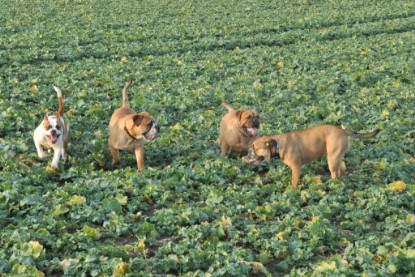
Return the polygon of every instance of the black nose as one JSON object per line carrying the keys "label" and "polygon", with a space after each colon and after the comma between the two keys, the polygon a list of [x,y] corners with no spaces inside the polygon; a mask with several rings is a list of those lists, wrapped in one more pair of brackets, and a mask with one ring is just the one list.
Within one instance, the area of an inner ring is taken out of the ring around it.
{"label": "black nose", "polygon": [[159,125],[156,125],[155,127],[158,133],[160,130],[160,129]]}
{"label": "black nose", "polygon": [[56,135],[56,130],[52,130],[51,133],[52,135]]}

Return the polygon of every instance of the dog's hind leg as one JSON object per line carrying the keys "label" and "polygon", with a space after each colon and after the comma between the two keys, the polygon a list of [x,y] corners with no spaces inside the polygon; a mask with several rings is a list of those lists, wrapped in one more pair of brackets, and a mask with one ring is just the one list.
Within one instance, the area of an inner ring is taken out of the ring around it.
{"label": "dog's hind leg", "polygon": [[111,154],[113,159],[112,164],[112,166],[114,166],[118,164],[120,164],[119,153],[118,149],[117,149],[114,147],[110,145],[109,148]]}
{"label": "dog's hind leg", "polygon": [[339,155],[341,156],[329,156],[327,157],[330,173],[331,171],[331,178],[333,179],[340,178],[343,174],[344,173],[342,168],[341,166],[341,162],[344,156],[344,154]]}
{"label": "dog's hind leg", "polygon": [[62,158],[63,160],[67,160],[68,154],[67,149],[68,143],[66,140],[63,144]]}

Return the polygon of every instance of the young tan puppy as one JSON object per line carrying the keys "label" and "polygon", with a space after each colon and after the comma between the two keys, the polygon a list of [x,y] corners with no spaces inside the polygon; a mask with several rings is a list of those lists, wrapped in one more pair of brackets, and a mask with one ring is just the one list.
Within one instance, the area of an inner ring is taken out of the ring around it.
{"label": "young tan puppy", "polygon": [[119,154],[119,150],[134,149],[136,157],[137,165],[138,169],[144,169],[144,152],[143,141],[147,140],[151,141],[155,139],[159,130],[154,118],[147,112],[135,113],[129,106],[127,91],[132,82],[130,81],[125,86],[123,90],[123,102],[122,107],[115,110],[109,123],[109,147],[113,160],[112,165],[114,166],[120,163]]}
{"label": "young tan puppy", "polygon": [[41,124],[35,129],[33,137],[35,145],[38,155],[41,159],[48,157],[48,153],[44,151],[43,147],[52,148],[54,151],[53,159],[51,165],[52,169],[56,171],[58,168],[58,164],[61,156],[63,160],[67,160],[67,153],[68,137],[69,127],[63,117],[64,115],[64,106],[63,102],[62,93],[58,87],[54,86],[54,90],[56,91],[59,105],[57,113],[53,115],[46,114]]}
{"label": "young tan puppy", "polygon": [[253,141],[259,134],[258,129],[260,124],[259,119],[259,113],[255,110],[237,110],[233,109],[230,105],[225,102],[221,104],[228,109],[228,113],[223,117],[220,126],[220,134],[221,156],[226,156],[229,148],[233,151],[243,153],[241,154],[246,154],[251,145]]}
{"label": "young tan puppy", "polygon": [[293,131],[279,135],[258,137],[253,143],[249,153],[250,163],[257,163],[263,160],[269,161],[276,158],[280,159],[286,164],[291,167],[292,173],[292,178],[291,182],[293,187],[296,188],[298,183],[301,172],[301,166],[306,163],[327,154],[328,165],[333,179],[342,177],[343,171],[341,167],[341,162],[345,154],[349,148],[349,137],[361,138],[362,139],[371,138],[378,134],[379,130],[374,131],[366,134],[355,133],[333,125],[320,125],[299,131]]}

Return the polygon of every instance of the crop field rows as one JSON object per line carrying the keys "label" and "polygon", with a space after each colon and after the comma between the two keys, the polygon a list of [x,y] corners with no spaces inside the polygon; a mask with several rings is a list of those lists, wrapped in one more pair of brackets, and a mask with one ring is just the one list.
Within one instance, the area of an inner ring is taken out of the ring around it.
{"label": "crop field rows", "polygon": [[[278,1],[186,1],[119,1],[73,0],[19,1],[0,1],[0,276],[377,276],[414,276],[415,265],[415,1],[322,1],[318,0]],[[256,108],[261,114],[260,135],[278,134],[319,124],[335,124],[359,132],[367,132],[378,128],[382,131],[372,140],[351,140],[351,147],[345,158],[348,174],[339,180],[331,180],[325,158],[304,165],[298,189],[291,189],[291,170],[280,161],[251,165],[236,153],[221,158],[218,138],[220,119],[226,113],[221,101],[227,101],[237,108]],[[128,151],[121,152],[121,166],[111,170],[111,157],[108,150],[108,123],[113,111],[121,105],[121,91],[127,80],[134,80],[128,96],[135,111],[149,111],[162,129],[157,140],[146,143],[145,169],[138,172],[134,156]],[[57,100],[52,85],[58,85],[63,91],[66,118],[70,124],[69,160],[61,163],[57,173],[49,169],[51,158],[39,160],[32,138],[34,130],[46,113],[57,111]]]}

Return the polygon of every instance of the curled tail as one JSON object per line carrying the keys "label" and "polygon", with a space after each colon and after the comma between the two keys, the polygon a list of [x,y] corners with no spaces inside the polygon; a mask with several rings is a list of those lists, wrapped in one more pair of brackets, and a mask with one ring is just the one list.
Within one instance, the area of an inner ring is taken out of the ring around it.
{"label": "curled tail", "polygon": [[225,102],[222,102],[222,105],[229,111],[235,111],[233,107],[231,106],[229,106],[231,105]]}
{"label": "curled tail", "polygon": [[63,117],[64,111],[64,106],[63,102],[62,93],[60,89],[56,86],[53,86],[54,89],[57,93],[59,107],[58,108],[57,114],[61,117]]}
{"label": "curled tail", "polygon": [[380,131],[380,129],[378,129],[369,133],[358,133],[346,130],[348,136],[355,137],[353,138],[367,139],[375,137]]}
{"label": "curled tail", "polygon": [[131,86],[132,82],[133,81],[128,81],[130,82],[126,83],[125,87],[123,89],[123,102],[122,107],[125,108],[129,108],[129,102],[127,92],[129,87]]}

